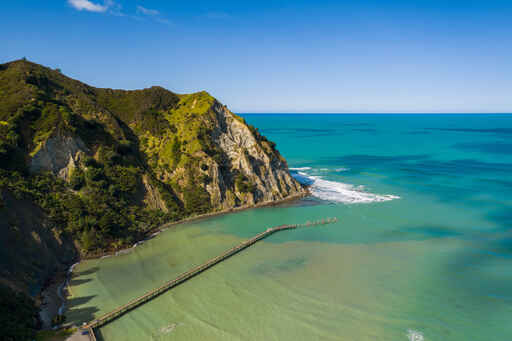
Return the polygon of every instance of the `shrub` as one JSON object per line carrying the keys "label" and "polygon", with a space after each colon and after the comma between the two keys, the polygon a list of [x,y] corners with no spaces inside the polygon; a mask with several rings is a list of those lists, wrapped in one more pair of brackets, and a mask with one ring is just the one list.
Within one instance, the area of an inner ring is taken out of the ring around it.
{"label": "shrub", "polygon": [[86,156],[84,160],[84,162],[85,166],[90,167],[97,167],[98,165],[96,161],[93,157],[89,156]]}
{"label": "shrub", "polygon": [[242,193],[253,193],[256,189],[256,185],[248,179],[242,173],[238,173],[235,178],[235,185],[238,191]]}
{"label": "shrub", "polygon": [[101,168],[90,167],[86,170],[85,174],[85,178],[86,178],[88,182],[93,182],[102,180],[105,176],[104,174],[104,170]]}
{"label": "shrub", "polygon": [[96,247],[97,244],[96,233],[94,229],[90,229],[82,232],[81,239],[80,238],[81,247],[85,250],[91,250]]}
{"label": "shrub", "polygon": [[84,174],[82,170],[78,168],[75,168],[72,172],[70,178],[70,186],[75,190],[80,190],[85,184],[85,178]]}
{"label": "shrub", "polygon": [[173,143],[171,151],[171,159],[173,163],[174,166],[177,166],[180,161],[181,157],[181,142],[177,136],[175,136],[173,140]]}
{"label": "shrub", "polygon": [[184,196],[185,206],[187,213],[192,214],[199,214],[206,213],[211,207],[210,200],[210,196],[208,192],[201,186],[191,182],[189,182],[184,189]]}

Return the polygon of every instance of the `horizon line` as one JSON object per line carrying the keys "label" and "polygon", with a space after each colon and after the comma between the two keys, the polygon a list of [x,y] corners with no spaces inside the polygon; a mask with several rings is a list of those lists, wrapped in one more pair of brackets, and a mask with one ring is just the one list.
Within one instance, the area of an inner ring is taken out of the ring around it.
{"label": "horizon line", "polygon": [[271,115],[273,114],[300,115],[512,115],[512,112],[252,112],[232,111],[238,114],[252,115],[250,114],[259,115],[267,114]]}

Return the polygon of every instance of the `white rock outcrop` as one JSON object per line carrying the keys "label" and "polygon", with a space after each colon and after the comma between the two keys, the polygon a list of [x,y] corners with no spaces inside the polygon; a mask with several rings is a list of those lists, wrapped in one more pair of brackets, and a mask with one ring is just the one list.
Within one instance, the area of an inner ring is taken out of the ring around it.
{"label": "white rock outcrop", "polygon": [[80,154],[89,152],[83,141],[78,137],[56,135],[47,139],[33,156],[30,162],[30,171],[33,172],[50,171],[62,178],[66,180],[69,178],[71,171],[77,164]]}
{"label": "white rock outcrop", "polygon": [[286,162],[277,152],[267,148],[263,144],[267,142],[258,141],[256,137],[246,125],[223,105],[217,102],[212,107],[217,120],[212,135],[214,141],[228,156],[231,166],[230,173],[237,171],[246,177],[250,182],[256,186],[256,190],[252,193],[231,192],[224,182],[223,170],[214,161],[209,164],[208,174],[212,181],[207,187],[214,207],[227,208],[240,205],[249,205],[283,199],[289,196],[304,193],[305,189],[289,174]]}

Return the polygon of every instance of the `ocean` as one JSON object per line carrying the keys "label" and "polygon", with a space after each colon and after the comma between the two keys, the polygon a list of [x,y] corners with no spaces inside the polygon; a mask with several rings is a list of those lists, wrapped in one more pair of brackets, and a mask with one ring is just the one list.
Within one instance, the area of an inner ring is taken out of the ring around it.
{"label": "ocean", "polygon": [[248,114],[242,116],[276,144],[296,178],[311,185],[312,197],[279,206],[254,209],[180,225],[169,229],[124,255],[83,262],[75,268],[67,314],[68,320],[80,323],[113,309],[271,226],[297,223],[337,216],[338,223],[313,228],[280,232],[151,301],[100,329],[100,340],[296,340],[483,341],[512,339],[512,135],[512,115],[411,115],[377,114],[368,115],[300,114]]}

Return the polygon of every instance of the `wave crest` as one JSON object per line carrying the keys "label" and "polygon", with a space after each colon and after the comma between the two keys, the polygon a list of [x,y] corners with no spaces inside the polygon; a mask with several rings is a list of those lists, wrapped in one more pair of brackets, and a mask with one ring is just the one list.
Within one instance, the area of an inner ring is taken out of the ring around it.
{"label": "wave crest", "polygon": [[309,167],[298,167],[296,168],[289,168],[290,171],[299,171],[310,170],[313,168]]}
{"label": "wave crest", "polygon": [[[313,196],[323,200],[348,204],[382,202],[388,201],[401,198],[399,196],[391,195],[384,195],[371,193],[364,190],[364,186],[356,186],[349,184],[326,180],[318,176],[309,175],[300,171],[297,171],[290,173],[296,180],[305,185],[310,186],[310,191]],[[305,168],[312,169],[308,167],[301,167]],[[290,170],[295,170],[291,168]]]}

